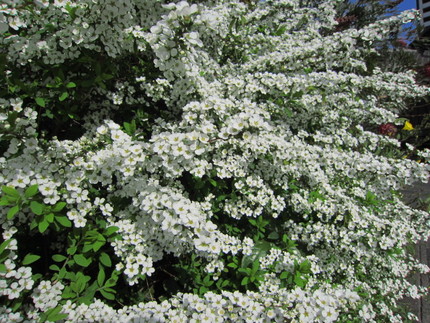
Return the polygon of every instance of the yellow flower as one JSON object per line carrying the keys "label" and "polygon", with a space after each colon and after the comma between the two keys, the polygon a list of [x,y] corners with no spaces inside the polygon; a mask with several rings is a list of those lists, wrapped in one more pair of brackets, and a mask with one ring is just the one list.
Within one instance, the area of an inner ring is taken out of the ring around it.
{"label": "yellow flower", "polygon": [[401,129],[409,131],[414,129],[413,125],[408,121],[405,121],[404,127]]}

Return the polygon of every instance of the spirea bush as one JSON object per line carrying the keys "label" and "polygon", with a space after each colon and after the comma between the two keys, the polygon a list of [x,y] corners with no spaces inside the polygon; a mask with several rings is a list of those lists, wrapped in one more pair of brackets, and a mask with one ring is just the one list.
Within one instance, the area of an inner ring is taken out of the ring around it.
{"label": "spirea bush", "polygon": [[409,184],[428,181],[430,152],[401,147],[397,137],[378,132],[382,124],[399,125],[398,114],[415,100],[429,94],[428,88],[416,84],[414,72],[394,73],[376,67],[377,49],[393,28],[416,18],[413,11],[356,29],[337,28],[335,1],[266,0],[261,2],[233,1],[166,2],[155,0],[115,0],[45,1],[5,0],[0,5],[0,180],[1,186],[0,321],[131,322],[398,322],[414,318],[399,305],[404,297],[420,298],[427,290],[408,281],[411,274],[430,271],[413,257],[409,246],[430,235],[429,214],[404,205],[400,191]]}

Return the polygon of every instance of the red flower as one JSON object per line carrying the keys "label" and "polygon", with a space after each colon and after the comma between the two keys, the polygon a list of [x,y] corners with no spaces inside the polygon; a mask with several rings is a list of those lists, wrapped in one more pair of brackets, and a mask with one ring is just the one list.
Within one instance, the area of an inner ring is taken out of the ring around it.
{"label": "red flower", "polygon": [[397,128],[394,124],[390,123],[384,123],[386,124],[381,124],[378,128],[378,132],[383,135],[388,135],[386,136],[394,137],[397,133]]}

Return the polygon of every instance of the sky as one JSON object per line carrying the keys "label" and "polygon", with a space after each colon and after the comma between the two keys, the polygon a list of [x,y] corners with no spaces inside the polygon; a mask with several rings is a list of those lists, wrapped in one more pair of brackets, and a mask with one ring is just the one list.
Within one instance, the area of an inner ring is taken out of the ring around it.
{"label": "sky", "polygon": [[416,0],[405,0],[398,6],[399,10],[399,11],[403,11],[409,9],[416,9]]}

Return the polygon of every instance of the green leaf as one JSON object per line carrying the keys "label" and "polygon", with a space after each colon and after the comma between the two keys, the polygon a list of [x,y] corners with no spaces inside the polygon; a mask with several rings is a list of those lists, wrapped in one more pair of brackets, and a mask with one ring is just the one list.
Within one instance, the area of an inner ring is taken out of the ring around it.
{"label": "green leaf", "polygon": [[199,294],[201,295],[205,294],[208,290],[209,289],[203,286],[202,285],[199,289]]}
{"label": "green leaf", "polygon": [[221,288],[223,288],[230,284],[230,281],[228,280],[224,280],[221,285]]}
{"label": "green leaf", "polygon": [[102,294],[102,296],[109,300],[114,300],[115,298],[114,294],[110,293],[107,292],[102,289],[98,291]]}
{"label": "green leaf", "polygon": [[238,271],[239,272],[245,275],[250,275],[252,270],[251,268],[239,268]]}
{"label": "green leaf", "polygon": [[57,254],[56,254],[52,256],[53,261],[58,262],[62,262],[67,259],[67,257],[63,255]]}
{"label": "green leaf", "polygon": [[242,286],[247,285],[249,281],[249,277],[244,277],[241,282],[241,284]]}
{"label": "green leaf", "polygon": [[65,8],[68,12],[70,16],[72,19],[73,20],[75,19],[76,15],[76,13],[75,13],[77,9],[77,7],[73,7],[68,4],[65,7]]}
{"label": "green leaf", "polygon": [[11,207],[7,213],[7,219],[9,220],[13,219],[13,218],[16,214],[17,213],[19,212],[19,207],[20,206],[16,205],[12,207]]}
{"label": "green leaf", "polygon": [[282,239],[283,242],[286,243],[287,243],[288,239],[289,240],[287,235],[285,234],[283,234]]}
{"label": "green leaf", "polygon": [[41,215],[42,214],[44,209],[44,205],[40,203],[35,201],[31,201],[30,206],[31,211],[35,214],[37,215]]}
{"label": "green leaf", "polygon": [[0,244],[0,255],[3,252],[10,243],[12,240],[13,239],[9,239]]}
{"label": "green leaf", "polygon": [[39,97],[34,99],[36,100],[35,101],[37,104],[38,105],[42,107],[46,107],[46,103],[44,99]]}
{"label": "green leaf", "polygon": [[208,179],[212,186],[213,185],[215,187],[219,186],[218,185],[218,182],[213,179],[210,178]]}
{"label": "green leaf", "polygon": [[301,274],[298,272],[297,272],[295,277],[294,278],[294,282],[297,286],[302,287],[304,287],[306,284],[306,280],[301,278]]}
{"label": "green leaf", "polygon": [[7,270],[6,266],[4,264],[0,263],[0,271],[1,273],[5,273]]}
{"label": "green leaf", "polygon": [[[65,276],[66,279],[72,281],[70,282],[75,282],[77,278],[76,279],[76,274],[73,272],[67,272]],[[72,259],[72,261],[74,265],[74,261]],[[71,287],[71,284],[70,285]]]}
{"label": "green leaf", "polygon": [[305,261],[301,263],[299,268],[300,270],[300,272],[305,273],[310,273],[311,271],[311,264],[309,260],[305,260]]}
{"label": "green leaf", "polygon": [[67,253],[70,255],[74,255],[76,253],[77,249],[77,247],[75,246],[73,246],[67,249]]}
{"label": "green leaf", "polygon": [[59,212],[68,204],[65,202],[60,202],[56,203],[54,207],[52,209],[53,212]]}
{"label": "green leaf", "polygon": [[136,125],[136,121],[134,120],[132,120],[131,125],[131,132],[134,134],[136,131],[136,127],[137,129]]}
{"label": "green leaf", "polygon": [[64,92],[60,95],[59,100],[61,102],[68,98],[69,96],[70,95],[66,92]]}
{"label": "green leaf", "polygon": [[281,279],[285,279],[288,278],[289,274],[290,276],[290,273],[285,271],[283,272],[282,272],[279,278]]}
{"label": "green leaf", "polygon": [[102,266],[99,266],[99,272],[97,278],[97,282],[99,287],[102,287],[104,283],[106,275],[105,276],[105,272]]}
{"label": "green leaf", "polygon": [[43,112],[43,116],[47,116],[48,118],[53,119],[54,117],[53,113],[50,111],[52,110],[46,109],[44,113]]}
{"label": "green leaf", "polygon": [[291,117],[289,118],[293,117],[293,113],[290,108],[285,107],[284,109],[284,113],[288,116],[286,117]]}
{"label": "green leaf", "polygon": [[76,293],[73,292],[69,286],[66,286],[63,291],[62,295],[61,296],[63,299],[74,298],[76,297]]}
{"label": "green leaf", "polygon": [[42,257],[38,255],[28,254],[27,254],[24,258],[22,262],[23,265],[28,265],[32,263],[37,261],[37,260],[41,258]]}
{"label": "green leaf", "polygon": [[4,206],[11,205],[15,204],[15,201],[10,202],[6,196],[3,196],[0,200],[0,206]]}
{"label": "green leaf", "polygon": [[108,288],[106,283],[105,286],[103,288],[105,291],[110,292],[114,294],[117,292],[113,289],[109,287]]}
{"label": "green leaf", "polygon": [[106,242],[106,238],[100,233],[98,233],[97,236],[97,241],[102,242]]}
{"label": "green leaf", "polygon": [[219,202],[225,200],[227,196],[228,195],[221,195],[217,197],[216,200],[217,201]]}
{"label": "green leaf", "polygon": [[2,186],[2,191],[7,195],[16,199],[20,198],[20,194],[19,193],[15,188],[7,186]]}
{"label": "green leaf", "polygon": [[93,251],[97,252],[104,244],[105,246],[105,242],[101,241],[95,241],[97,242],[93,243],[92,247]]}
{"label": "green leaf", "polygon": [[60,305],[55,308],[51,309],[44,313],[45,315],[46,313],[46,321],[55,322],[57,322],[64,319],[68,317],[68,314],[62,313],[61,314],[62,306]]}
{"label": "green leaf", "polygon": [[113,78],[114,76],[110,74],[103,73],[101,76],[102,80],[109,80]]}
{"label": "green leaf", "polygon": [[281,35],[285,32],[287,27],[286,25],[283,25],[279,27],[275,33],[276,36],[280,36]]}
{"label": "green leaf", "polygon": [[77,280],[76,282],[79,294],[81,293],[87,288],[88,282],[91,278],[92,277],[84,275],[80,272],[75,276],[77,276]]}
{"label": "green leaf", "polygon": [[108,254],[103,252],[102,252],[99,259],[102,264],[107,267],[111,267],[112,265],[111,259],[110,258]]}
{"label": "green leaf", "polygon": [[93,245],[91,244],[87,244],[82,248],[82,252],[85,253],[86,253],[93,249]]}
{"label": "green leaf", "polygon": [[260,264],[259,259],[257,259],[253,262],[252,267],[252,272],[251,272],[253,276],[256,272],[257,272],[260,267]]}
{"label": "green leaf", "polygon": [[91,280],[91,276],[84,275],[82,272],[78,272],[76,275],[77,279],[82,281],[82,283],[86,283]]}
{"label": "green leaf", "polygon": [[108,236],[112,235],[114,233],[119,230],[119,227],[113,226],[108,227],[105,231],[105,235]]}
{"label": "green leaf", "polygon": [[83,303],[87,305],[90,305],[94,300],[94,295],[96,292],[98,288],[97,282],[95,280],[91,285],[86,288],[84,292],[84,295],[80,297],[76,302],[80,304]]}
{"label": "green leaf", "polygon": [[206,275],[204,279],[203,280],[203,284],[208,287],[209,286],[211,286],[213,282],[210,278],[211,278],[210,275]]}
{"label": "green leaf", "polygon": [[32,223],[31,221],[29,228],[30,226],[30,230],[31,230],[35,229],[38,225],[38,223],[35,218],[34,220],[33,218]]}
{"label": "green leaf", "polygon": [[75,88],[76,86],[77,85],[73,82],[69,82],[66,86],[66,88]]}
{"label": "green leaf", "polygon": [[38,224],[38,228],[40,233],[44,233],[46,231],[49,226],[49,222],[48,222],[44,220],[42,221]]}
{"label": "green leaf", "polygon": [[53,271],[59,271],[60,269],[58,265],[52,264],[54,265],[49,266],[49,269]]}
{"label": "green leaf", "polygon": [[54,214],[52,213],[50,213],[45,216],[45,220],[49,223],[53,223],[54,219]]}
{"label": "green leaf", "polygon": [[38,193],[38,185],[36,184],[33,185],[27,188],[24,194],[26,198],[32,197]]}
{"label": "green leaf", "polygon": [[90,265],[92,261],[91,259],[88,259],[81,254],[77,254],[73,256],[73,258],[78,265],[84,267],[86,267]]}
{"label": "green leaf", "polygon": [[116,285],[118,278],[117,274],[114,270],[114,272],[112,272],[111,278],[109,278],[106,282],[104,286],[106,290],[106,287],[112,287]]}
{"label": "green leaf", "polygon": [[21,308],[22,304],[22,300],[15,300],[13,303],[13,305],[11,309],[12,309],[12,312],[16,312],[17,311]]}
{"label": "green leaf", "polygon": [[37,274],[32,275],[32,280],[36,282],[37,281],[42,278],[42,274],[39,273]]}
{"label": "green leaf", "polygon": [[72,225],[71,221],[65,216],[56,216],[55,219],[58,223],[65,227],[71,227]]}
{"label": "green leaf", "polygon": [[67,273],[67,271],[65,267],[64,267],[60,269],[58,275],[58,279],[61,280],[64,278]]}
{"label": "green leaf", "polygon": [[131,135],[132,134],[131,129],[131,124],[127,122],[124,122],[123,125],[125,130],[127,134]]}
{"label": "green leaf", "polygon": [[231,268],[235,268],[234,269],[238,267],[239,266],[235,263],[229,263],[227,266]]}
{"label": "green leaf", "polygon": [[273,232],[269,234],[267,238],[271,240],[278,240],[280,237],[278,232]]}
{"label": "green leaf", "polygon": [[10,252],[11,254],[10,250],[5,250],[1,253],[0,254],[0,263],[4,263],[9,256]]}
{"label": "green leaf", "polygon": [[86,232],[86,237],[93,239],[94,238],[99,234],[97,230],[91,230]]}
{"label": "green leaf", "polygon": [[216,287],[221,290],[223,288],[223,284],[227,281],[225,279],[224,281],[221,277],[221,279],[218,279],[216,283]]}

